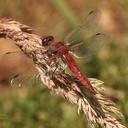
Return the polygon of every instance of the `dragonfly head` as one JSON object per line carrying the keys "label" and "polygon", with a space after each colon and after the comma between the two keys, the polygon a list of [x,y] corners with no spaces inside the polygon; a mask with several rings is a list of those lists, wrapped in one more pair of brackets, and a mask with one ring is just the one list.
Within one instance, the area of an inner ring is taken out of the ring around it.
{"label": "dragonfly head", "polygon": [[47,46],[51,44],[54,40],[54,37],[52,36],[45,36],[47,37],[43,37],[42,40],[42,46]]}

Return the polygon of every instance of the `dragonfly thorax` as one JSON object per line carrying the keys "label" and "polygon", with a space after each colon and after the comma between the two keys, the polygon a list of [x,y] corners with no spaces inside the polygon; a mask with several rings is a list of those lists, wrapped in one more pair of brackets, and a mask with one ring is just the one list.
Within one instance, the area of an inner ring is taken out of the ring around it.
{"label": "dragonfly thorax", "polygon": [[66,46],[64,42],[55,42],[51,44],[51,46],[54,50],[53,51],[54,53],[61,57],[66,54],[70,51],[68,47]]}

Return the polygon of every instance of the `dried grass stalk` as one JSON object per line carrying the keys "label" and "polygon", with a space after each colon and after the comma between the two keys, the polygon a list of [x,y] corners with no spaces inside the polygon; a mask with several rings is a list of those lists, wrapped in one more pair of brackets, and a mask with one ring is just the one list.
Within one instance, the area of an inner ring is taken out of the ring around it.
{"label": "dried grass stalk", "polygon": [[121,122],[117,120],[123,118],[123,116],[114,103],[102,94],[103,90],[101,86],[103,86],[103,82],[99,80],[95,79],[89,79],[97,94],[93,95],[92,95],[85,90],[79,81],[75,77],[68,74],[64,72],[61,66],[60,65],[58,69],[56,65],[59,65],[58,59],[54,58],[54,60],[50,60],[50,59],[47,52],[47,48],[43,47],[41,37],[32,33],[32,29],[28,26],[24,25],[19,22],[4,18],[5,19],[0,19],[0,37],[3,38],[9,38],[16,42],[15,43],[24,53],[25,54],[32,59],[39,73],[41,80],[53,93],[62,95],[63,97],[72,103],[77,105],[78,107],[78,112],[83,111],[89,123],[89,124],[92,128],[97,126],[101,128],[126,128],[125,126],[121,124]]}

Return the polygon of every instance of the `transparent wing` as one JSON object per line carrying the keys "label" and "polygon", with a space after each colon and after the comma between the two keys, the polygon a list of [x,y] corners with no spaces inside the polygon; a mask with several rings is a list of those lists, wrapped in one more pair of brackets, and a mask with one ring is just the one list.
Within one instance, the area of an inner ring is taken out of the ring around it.
{"label": "transparent wing", "polygon": [[71,47],[71,51],[73,52],[73,55],[79,58],[85,58],[87,61],[91,59],[93,55],[94,56],[98,51],[102,50],[100,49],[104,47],[102,46],[105,46],[106,36],[104,34],[98,33],[92,36],[86,40],[82,41],[82,42]]}
{"label": "transparent wing", "polygon": [[84,42],[84,40],[85,40],[92,35],[98,31],[98,21],[100,20],[100,16],[101,14],[99,10],[93,10],[95,11],[91,11],[88,15],[85,20],[78,28],[73,31],[66,37],[64,41],[68,44],[66,45],[72,46],[79,43]]}

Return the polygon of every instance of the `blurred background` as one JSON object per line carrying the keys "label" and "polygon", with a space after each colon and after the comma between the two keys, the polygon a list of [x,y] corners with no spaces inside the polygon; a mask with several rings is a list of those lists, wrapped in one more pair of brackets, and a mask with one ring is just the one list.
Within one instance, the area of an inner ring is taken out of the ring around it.
{"label": "blurred background", "polygon": [[[112,99],[117,105],[121,110],[125,116],[124,122],[127,126],[128,122],[128,58],[128,0],[113,0],[109,1],[105,0],[81,0],[77,1],[71,0],[15,0],[0,0],[0,17],[8,17],[21,22],[32,27],[35,33],[43,36],[46,35],[53,35],[58,40],[63,40],[66,35],[79,25],[83,18],[91,11],[98,8],[101,12],[100,27],[105,34],[112,38],[107,38],[107,45],[102,49],[87,63],[84,62],[84,59],[76,60],[83,71],[90,77],[97,78],[105,82],[105,91],[106,95]],[[0,39],[0,107],[0,128],[53,128],[57,127],[62,128],[75,128],[73,127],[83,128],[88,127],[84,115],[77,115],[77,108],[64,100],[61,96],[54,96],[50,94],[50,92],[35,76],[37,73],[32,62],[24,55],[20,52],[13,54],[4,54],[8,52],[20,51],[14,44],[14,42],[8,39]],[[19,77],[15,77],[18,73]],[[12,81],[13,78],[17,78],[16,79]]]}

